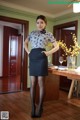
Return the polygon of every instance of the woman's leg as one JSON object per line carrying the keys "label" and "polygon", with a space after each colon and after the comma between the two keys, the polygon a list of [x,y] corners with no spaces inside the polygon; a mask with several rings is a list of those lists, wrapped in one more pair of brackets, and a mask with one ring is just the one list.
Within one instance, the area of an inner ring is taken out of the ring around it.
{"label": "woman's leg", "polygon": [[42,110],[43,108],[42,109],[43,105],[44,96],[45,88],[44,84],[45,82],[45,77],[43,76],[39,76],[38,78],[39,90],[40,91],[39,94],[39,104],[37,114],[38,117],[41,117]]}
{"label": "woman's leg", "polygon": [[30,86],[31,84],[30,89],[31,101],[32,107],[32,111],[31,116],[34,117],[35,117],[35,101],[36,89],[36,77],[34,76],[30,76],[31,81]]}

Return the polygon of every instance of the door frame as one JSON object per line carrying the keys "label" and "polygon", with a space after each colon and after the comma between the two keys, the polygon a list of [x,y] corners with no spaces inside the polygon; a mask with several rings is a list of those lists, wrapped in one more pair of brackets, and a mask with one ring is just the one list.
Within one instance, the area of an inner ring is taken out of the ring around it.
{"label": "door frame", "polygon": [[2,21],[9,22],[16,23],[24,25],[24,40],[22,38],[22,54],[21,59],[22,57],[21,66],[21,90],[25,90],[24,91],[28,90],[27,85],[27,77],[28,79],[27,75],[28,69],[27,70],[28,66],[28,57],[25,50],[24,51],[24,47],[23,44],[26,37],[27,37],[29,29],[29,21],[18,19],[9,17],[1,16],[0,14],[0,20]]}
{"label": "door frame", "polygon": [[60,29],[62,29],[66,27],[66,28],[75,26],[75,30],[77,35],[77,32],[78,20],[74,21],[73,21],[61,24],[57,25],[56,24],[53,28],[53,32],[55,36],[57,30]]}
{"label": "door frame", "polygon": [[[61,32],[63,28],[66,28],[75,26],[75,33],[77,38],[77,32],[78,24],[78,20],[75,21],[73,21],[61,24],[53,26],[53,32],[54,36],[56,39],[57,40],[61,40]],[[53,56],[52,57],[52,62],[56,60],[53,59],[53,57],[54,56],[58,59],[57,57],[59,52],[57,50],[56,54],[55,52]]]}

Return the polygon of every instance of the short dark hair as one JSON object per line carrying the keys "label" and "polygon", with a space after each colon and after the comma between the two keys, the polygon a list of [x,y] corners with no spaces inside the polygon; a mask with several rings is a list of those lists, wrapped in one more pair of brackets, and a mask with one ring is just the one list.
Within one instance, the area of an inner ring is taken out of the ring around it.
{"label": "short dark hair", "polygon": [[38,19],[42,19],[47,25],[47,20],[45,16],[43,15],[39,15],[38,17],[37,15],[36,22]]}

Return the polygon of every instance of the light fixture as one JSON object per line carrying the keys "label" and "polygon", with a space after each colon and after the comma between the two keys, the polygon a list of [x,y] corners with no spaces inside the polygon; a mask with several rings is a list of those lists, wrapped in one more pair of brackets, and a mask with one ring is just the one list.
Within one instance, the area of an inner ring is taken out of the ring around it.
{"label": "light fixture", "polygon": [[74,3],[73,4],[73,12],[75,13],[79,13],[80,11],[80,2],[76,2]]}

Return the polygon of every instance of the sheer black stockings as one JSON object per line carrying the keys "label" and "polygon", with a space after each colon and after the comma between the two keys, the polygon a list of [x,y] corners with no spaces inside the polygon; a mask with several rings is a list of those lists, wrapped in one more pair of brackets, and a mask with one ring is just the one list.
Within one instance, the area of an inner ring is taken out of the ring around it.
{"label": "sheer black stockings", "polygon": [[[45,92],[44,87],[44,81],[45,83],[44,78],[43,76],[34,77],[36,76],[31,76],[31,86],[30,90],[31,96],[31,100],[32,108],[31,117],[41,117],[41,115],[43,110],[43,106],[44,94],[44,90]],[[36,112],[36,109],[35,103],[36,91],[36,87],[37,81],[38,79],[39,91],[39,102],[38,107]]]}

